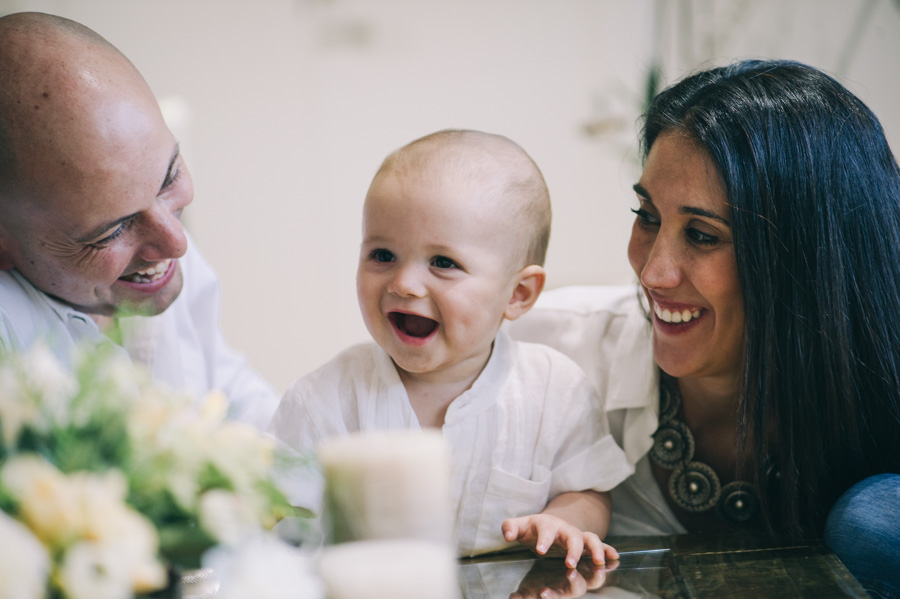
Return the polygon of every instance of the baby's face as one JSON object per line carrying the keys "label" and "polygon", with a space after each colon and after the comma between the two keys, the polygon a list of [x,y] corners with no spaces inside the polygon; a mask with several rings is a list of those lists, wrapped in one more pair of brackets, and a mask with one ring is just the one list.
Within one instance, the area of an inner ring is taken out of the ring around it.
{"label": "baby's face", "polygon": [[473,181],[460,182],[437,177],[409,177],[388,173],[377,178],[370,188],[364,209],[363,236],[357,276],[358,299],[365,323],[374,340],[393,358],[401,373],[435,382],[459,381],[478,374],[490,356],[491,345],[516,286],[519,267],[513,263],[515,233],[496,202],[481,203],[484,187]]}

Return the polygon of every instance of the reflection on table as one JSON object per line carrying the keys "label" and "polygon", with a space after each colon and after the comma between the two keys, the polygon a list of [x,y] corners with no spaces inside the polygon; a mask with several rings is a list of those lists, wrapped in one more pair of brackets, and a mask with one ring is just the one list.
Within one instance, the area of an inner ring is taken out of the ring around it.
{"label": "reflection on table", "polygon": [[826,599],[836,597],[868,597],[866,593],[838,559],[819,541],[792,543],[775,541],[766,536],[734,534],[722,537],[689,535],[662,537],[621,537],[607,539],[620,553],[621,559],[602,568],[583,560],[575,571],[566,570],[562,559],[548,558],[537,559],[529,553],[524,552],[461,560],[459,570],[461,588],[464,599],[537,599],[544,588],[553,589],[558,597],[685,598],[726,597],[730,599],[784,597]]}

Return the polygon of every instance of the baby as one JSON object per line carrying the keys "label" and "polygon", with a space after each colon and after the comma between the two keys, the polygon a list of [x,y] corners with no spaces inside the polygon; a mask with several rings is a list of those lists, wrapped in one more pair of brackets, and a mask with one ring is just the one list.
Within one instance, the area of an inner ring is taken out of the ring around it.
{"label": "baby", "polygon": [[501,328],[504,319],[513,320],[530,310],[546,282],[543,264],[549,238],[551,213],[548,191],[538,167],[520,147],[504,137],[480,132],[447,130],[422,137],[388,156],[372,181],[364,205],[362,243],[357,275],[358,300],[365,323],[375,342],[350,347],[324,366],[296,382],[285,394],[269,430],[297,451],[311,451],[322,438],[362,430],[432,427],[441,429],[451,448],[451,488],[460,557],[506,549],[516,540],[538,553],[564,552],[570,568],[586,553],[598,564],[619,557],[614,549],[600,542],[609,527],[611,506],[607,492],[633,471],[609,433],[599,397],[575,363],[546,346],[512,341]]}

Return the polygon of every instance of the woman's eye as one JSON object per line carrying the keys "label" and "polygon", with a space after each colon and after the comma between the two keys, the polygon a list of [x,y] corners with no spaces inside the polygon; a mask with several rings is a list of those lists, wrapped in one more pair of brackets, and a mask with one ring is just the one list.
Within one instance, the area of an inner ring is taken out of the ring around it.
{"label": "woman's eye", "polygon": [[718,244],[719,240],[717,236],[705,233],[695,228],[687,228],[687,235],[690,241],[695,245],[710,246]]}
{"label": "woman's eye", "polygon": [[635,214],[640,225],[644,227],[651,227],[659,225],[659,221],[652,215],[647,211],[639,208],[630,210]]}
{"label": "woman's eye", "polygon": [[370,253],[371,258],[378,262],[394,262],[394,257],[393,253],[387,250],[383,249],[376,249]]}
{"label": "woman's eye", "polygon": [[442,269],[449,269],[454,268],[457,266],[455,262],[447,257],[441,256],[437,256],[432,259],[432,265],[437,268]]}

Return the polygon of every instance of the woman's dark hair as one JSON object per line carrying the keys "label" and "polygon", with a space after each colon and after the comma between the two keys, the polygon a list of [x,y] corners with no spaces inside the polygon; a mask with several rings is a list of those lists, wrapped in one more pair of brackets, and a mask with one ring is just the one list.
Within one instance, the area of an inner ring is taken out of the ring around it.
{"label": "woman's dark hair", "polygon": [[[828,509],[851,484],[876,473],[900,471],[900,173],[878,119],[860,100],[827,74],[806,65],[784,61],[746,61],[693,74],[657,95],[644,116],[642,147],[644,159],[658,135],[673,130],[697,142],[715,162],[729,202],[738,276],[744,305],[745,358],[739,414],[739,457],[760,486],[767,521],[775,530],[797,536],[821,533]],[[777,467],[778,479],[763,474],[767,463]]]}

